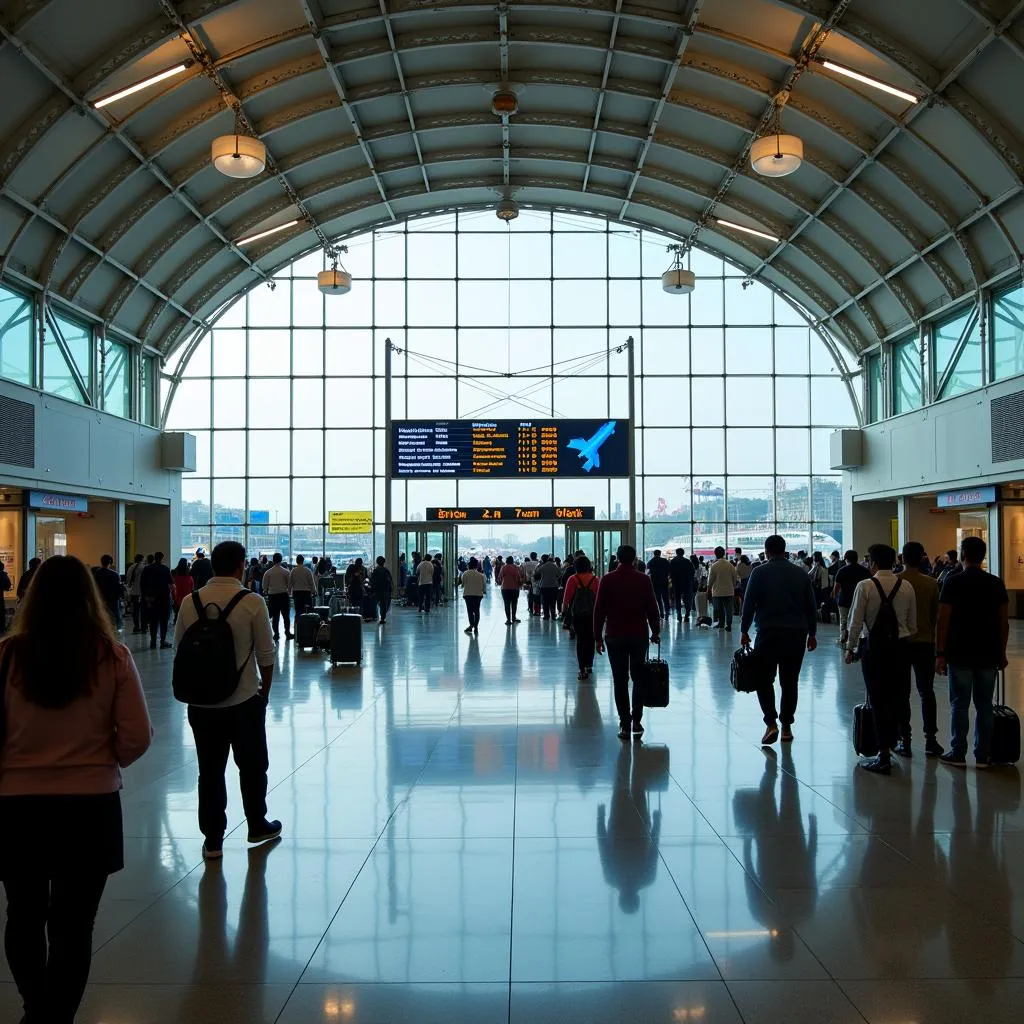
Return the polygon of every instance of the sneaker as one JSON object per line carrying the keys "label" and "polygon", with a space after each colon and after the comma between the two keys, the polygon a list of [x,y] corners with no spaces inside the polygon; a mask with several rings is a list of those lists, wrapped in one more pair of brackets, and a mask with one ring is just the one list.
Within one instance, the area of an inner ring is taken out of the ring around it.
{"label": "sneaker", "polygon": [[151,640],[150,645],[149,644],[150,649],[156,649],[157,645],[155,640]]}
{"label": "sneaker", "polygon": [[516,618],[512,620],[513,622],[513,624],[517,624],[522,623],[520,622],[522,621],[517,618]]}
{"label": "sneaker", "polygon": [[880,758],[873,758],[873,759],[859,763],[859,767],[869,772],[886,775],[891,775],[891,764],[889,760],[883,760]]}
{"label": "sneaker", "polygon": [[465,634],[468,635],[472,634],[473,630],[472,627],[467,627],[464,631]]}
{"label": "sneaker", "polygon": [[173,647],[172,643],[165,641],[161,641],[160,646],[161,649],[169,649]]}
{"label": "sneaker", "polygon": [[993,767],[993,762],[987,759],[981,760],[976,759],[975,766],[977,770],[984,770]]}
{"label": "sneaker", "polygon": [[925,744],[925,755],[931,757],[941,757],[944,752],[944,749],[940,743],[934,738],[929,738]]}
{"label": "sneaker", "polygon": [[897,743],[893,750],[894,753],[902,757],[908,758],[912,758],[912,749],[909,741],[900,739]]}
{"label": "sneaker", "polygon": [[208,838],[204,843],[202,849],[202,855],[204,860],[222,859],[223,855],[223,839],[216,840]]}
{"label": "sneaker", "polygon": [[628,722],[621,722],[618,732],[618,737],[621,739],[629,739],[631,734],[630,723]]}
{"label": "sneaker", "polygon": [[588,677],[585,669],[581,669],[578,673],[577,678],[579,680],[584,680]]}
{"label": "sneaker", "polygon": [[247,841],[252,844],[263,843],[277,838],[281,835],[282,829],[282,825],[279,820],[265,821],[257,824],[256,828],[250,827],[248,833]]}
{"label": "sneaker", "polygon": [[966,760],[964,755],[957,755],[951,750],[939,755],[939,761],[944,764],[961,768],[966,767]]}
{"label": "sneaker", "polygon": [[506,619],[505,622],[506,625],[511,625],[512,623],[513,622],[509,619]]}
{"label": "sneaker", "polygon": [[479,632],[477,627],[474,627],[473,629],[473,633],[474,635],[478,635],[478,631]]}
{"label": "sneaker", "polygon": [[781,732],[781,742],[793,742],[793,733],[791,728],[787,726],[783,726]]}
{"label": "sneaker", "polygon": [[778,726],[773,724],[768,726],[762,738],[761,743],[762,746],[773,744],[775,743],[779,736],[779,731]]}
{"label": "sneaker", "polygon": [[632,733],[634,738],[642,736],[644,732],[644,727],[640,721],[634,721],[632,724]]}

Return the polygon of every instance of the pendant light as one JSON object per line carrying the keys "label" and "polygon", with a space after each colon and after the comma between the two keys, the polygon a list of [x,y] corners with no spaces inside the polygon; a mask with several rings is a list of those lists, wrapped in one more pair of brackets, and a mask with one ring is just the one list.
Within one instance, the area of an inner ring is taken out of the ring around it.
{"label": "pendant light", "polygon": [[266,164],[266,147],[260,140],[244,132],[240,112],[236,110],[234,134],[221,136],[214,139],[211,146],[211,160],[215,168],[221,173],[229,177],[239,179],[247,179],[255,177],[262,173]]}
{"label": "pendant light", "polygon": [[331,261],[332,265],[331,269],[319,272],[317,276],[318,288],[324,295],[341,295],[346,294],[351,290],[352,280],[351,275],[343,266],[339,270],[339,253],[348,251],[347,246],[340,246],[327,250],[326,254]]}
{"label": "pendant light", "polygon": [[695,287],[695,274],[691,271],[683,268],[683,260],[685,253],[685,246],[676,244],[668,246],[667,250],[674,254],[672,265],[662,276],[662,286],[664,291],[673,294],[687,294],[693,292]]}
{"label": "pendant light", "polygon": [[796,135],[782,133],[780,124],[781,107],[777,102],[771,121],[765,134],[753,142],[750,152],[751,168],[757,173],[766,177],[783,177],[796,171],[803,162],[804,149],[802,140]]}

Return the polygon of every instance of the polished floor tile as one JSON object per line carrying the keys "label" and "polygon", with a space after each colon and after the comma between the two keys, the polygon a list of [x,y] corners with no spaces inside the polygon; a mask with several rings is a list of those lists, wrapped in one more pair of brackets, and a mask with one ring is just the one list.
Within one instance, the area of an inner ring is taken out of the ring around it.
{"label": "polished floor tile", "polygon": [[[606,659],[598,660],[592,684],[577,682],[572,648],[562,630],[534,621],[506,630],[494,597],[486,598],[480,639],[465,638],[453,609],[425,617],[397,608],[385,628],[366,626],[362,671],[281,645],[268,723],[271,815],[285,822],[281,841],[253,850],[246,845],[235,767],[229,764],[229,831],[222,863],[203,864],[196,818],[196,756],[183,708],[168,697],[169,653],[137,651],[157,733],[153,750],[124,774],[125,870],[111,879],[96,923],[94,970],[78,1024],[303,1024],[317,1022],[525,1024],[700,1021],[704,1024],[938,1024],[1015,1019],[1024,996],[1024,815],[1018,770],[956,772],[916,754],[883,779],[858,771],[850,739],[851,708],[862,699],[863,681],[828,641],[805,659],[793,746],[759,747],[763,724],[755,698],[730,689],[728,671],[734,640],[670,625],[662,650],[672,669],[672,704],[646,712],[644,741],[621,743]],[[1009,703],[1024,708],[1024,629],[1013,623]],[[19,1003],[5,963],[0,966],[0,1020],[18,1020]],[[948,732],[948,699],[939,681],[940,739]],[[917,696],[912,721],[921,735]]]}

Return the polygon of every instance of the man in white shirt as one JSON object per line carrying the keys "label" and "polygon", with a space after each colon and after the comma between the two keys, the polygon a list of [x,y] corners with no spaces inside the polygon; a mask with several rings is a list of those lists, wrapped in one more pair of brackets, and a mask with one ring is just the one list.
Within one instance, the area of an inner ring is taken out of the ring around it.
{"label": "man in white shirt", "polygon": [[[227,825],[225,770],[230,751],[238,767],[240,787],[250,843],[265,842],[280,835],[282,822],[266,820],[267,773],[269,765],[265,720],[273,676],[275,652],[266,604],[260,596],[247,591],[241,583],[245,567],[245,548],[235,541],[219,543],[212,552],[213,579],[195,594],[207,615],[209,605],[215,605],[219,615],[238,594],[243,595],[227,619],[234,638],[236,662],[241,672],[233,695],[216,705],[188,705],[188,719],[194,735],[199,769],[199,827],[205,838],[202,855],[207,859],[220,858]],[[175,627],[175,642],[179,649],[187,628],[198,619],[195,602],[192,597],[182,603]]]}
{"label": "man in white shirt", "polygon": [[316,586],[312,571],[304,564],[304,556],[300,554],[296,556],[296,564],[290,575],[290,581],[296,621],[300,615],[313,608],[313,594],[316,589]]}
{"label": "man in white shirt", "polygon": [[431,597],[433,590],[434,562],[428,557],[424,557],[419,563],[416,570],[418,584],[419,612],[429,614]]}
{"label": "man in white shirt", "polygon": [[726,632],[732,632],[732,627],[735,591],[738,581],[735,567],[725,556],[725,549],[720,546],[715,548],[716,561],[711,565],[708,575],[708,593],[712,600],[716,622],[715,628],[724,628]]}
{"label": "man in white shirt", "polygon": [[477,559],[474,557],[469,560],[468,567],[462,575],[460,580],[467,609],[468,625],[464,632],[468,634],[478,634],[478,628],[480,617],[480,605],[485,592],[486,580],[484,575],[478,568],[479,564]]}
{"label": "man in white shirt", "polygon": [[520,566],[524,579],[527,583],[527,593],[528,611],[531,616],[540,614],[540,600],[535,600],[534,591],[534,577],[539,565],[537,552],[531,552],[528,558],[524,559]]}
{"label": "man in white shirt", "polygon": [[906,648],[907,640],[917,632],[916,594],[913,587],[893,572],[896,561],[896,551],[888,545],[877,544],[868,549],[872,578],[859,581],[854,592],[849,624],[849,645],[845,658],[847,664],[851,664],[863,630],[866,642],[861,645],[860,661],[873,715],[879,751],[878,756],[859,765],[866,770],[885,775],[891,774],[891,751],[897,740],[901,684],[906,674],[909,654]]}
{"label": "man in white shirt", "polygon": [[140,611],[143,603],[141,599],[141,576],[145,561],[143,554],[136,554],[133,563],[126,572],[125,583],[130,601],[133,624],[133,633],[143,633],[142,622],[140,616]]}
{"label": "man in white shirt", "polygon": [[292,635],[290,628],[290,609],[291,575],[288,569],[283,566],[281,552],[273,554],[273,563],[262,576],[262,592],[268,599],[270,612],[273,623],[273,640],[279,641],[279,619],[283,615],[286,639],[291,641]]}

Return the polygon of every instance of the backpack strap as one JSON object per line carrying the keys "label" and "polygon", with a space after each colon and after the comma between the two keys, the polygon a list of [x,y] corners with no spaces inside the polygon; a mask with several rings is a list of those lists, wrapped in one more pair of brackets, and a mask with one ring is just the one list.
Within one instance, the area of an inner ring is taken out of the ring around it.
{"label": "backpack strap", "polygon": [[902,580],[897,577],[896,583],[887,596],[876,577],[871,577],[872,582],[878,592],[881,601],[883,605],[890,604],[900,586]]}
{"label": "backpack strap", "polygon": [[234,609],[250,592],[245,589],[241,589],[229,602],[224,608],[221,613],[221,617],[226,619]]}
{"label": "backpack strap", "polygon": [[200,619],[204,617],[205,607],[199,598],[197,591],[193,590],[191,594],[192,601],[197,615],[197,618]]}

